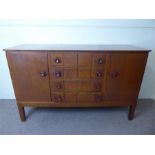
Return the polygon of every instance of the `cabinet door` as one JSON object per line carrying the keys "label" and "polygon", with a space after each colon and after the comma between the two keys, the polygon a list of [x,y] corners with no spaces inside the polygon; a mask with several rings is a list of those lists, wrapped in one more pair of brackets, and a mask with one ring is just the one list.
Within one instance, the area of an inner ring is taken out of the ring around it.
{"label": "cabinet door", "polygon": [[7,57],[10,70],[14,88],[15,90],[15,94],[18,102],[19,101],[50,101],[50,92],[49,83],[48,70],[47,57],[47,53],[45,52],[7,52]]}
{"label": "cabinet door", "polygon": [[133,53],[109,53],[107,59],[107,63],[106,82],[106,99],[111,101],[134,101],[137,99],[140,88],[141,83],[143,76],[144,71],[147,59],[147,53],[139,52],[138,54],[137,52],[135,53],[131,52]]}

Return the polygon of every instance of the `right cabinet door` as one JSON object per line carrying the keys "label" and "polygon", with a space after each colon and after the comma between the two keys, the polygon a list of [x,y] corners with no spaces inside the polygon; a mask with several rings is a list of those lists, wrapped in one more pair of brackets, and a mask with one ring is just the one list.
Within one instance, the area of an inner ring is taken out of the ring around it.
{"label": "right cabinet door", "polygon": [[115,52],[111,52],[107,54],[107,59],[106,78],[106,88],[105,95],[106,93],[105,99],[109,101],[135,101],[137,98],[139,93],[140,87],[142,81],[143,75],[144,72],[148,54],[144,52],[129,52],[123,53],[125,52],[121,52],[113,53]]}

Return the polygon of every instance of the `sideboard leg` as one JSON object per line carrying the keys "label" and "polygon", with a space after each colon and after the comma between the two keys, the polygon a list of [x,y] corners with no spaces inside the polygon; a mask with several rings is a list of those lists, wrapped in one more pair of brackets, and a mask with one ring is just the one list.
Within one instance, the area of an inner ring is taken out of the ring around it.
{"label": "sideboard leg", "polygon": [[26,121],[25,110],[24,111],[24,106],[23,106],[19,104],[17,104],[18,108],[21,121]]}
{"label": "sideboard leg", "polygon": [[136,103],[134,104],[129,106],[128,119],[129,120],[133,120],[136,107]]}

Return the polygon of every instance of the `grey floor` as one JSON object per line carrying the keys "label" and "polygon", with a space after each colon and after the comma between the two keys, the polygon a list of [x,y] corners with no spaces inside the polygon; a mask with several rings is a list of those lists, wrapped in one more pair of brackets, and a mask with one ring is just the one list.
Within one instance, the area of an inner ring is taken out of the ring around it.
{"label": "grey floor", "polygon": [[23,135],[27,134],[32,135],[41,135],[39,134],[48,135],[65,135],[63,134],[72,135],[106,135],[104,134],[113,135],[131,135],[131,134],[135,135],[144,134],[142,135],[151,134],[151,135],[155,134],[155,102],[152,100],[140,100],[137,107],[135,118],[133,121],[128,121],[127,116],[127,108],[112,108],[90,109],[62,109],[40,108],[26,108],[27,121],[23,123],[19,118],[15,100],[0,100],[0,134],[3,135]]}

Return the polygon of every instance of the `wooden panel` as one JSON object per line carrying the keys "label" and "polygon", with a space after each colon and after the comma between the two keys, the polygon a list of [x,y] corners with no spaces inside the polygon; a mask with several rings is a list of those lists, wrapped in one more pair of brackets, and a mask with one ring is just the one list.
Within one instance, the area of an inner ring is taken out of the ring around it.
{"label": "wooden panel", "polygon": [[91,78],[91,69],[87,68],[79,68],[78,70],[78,74],[79,78]]}
{"label": "wooden panel", "polygon": [[79,92],[84,91],[92,91],[91,88],[91,80],[80,80],[79,83]]}
{"label": "wooden panel", "polygon": [[62,53],[64,52],[52,52],[50,53],[50,52],[48,53],[49,57],[51,63],[49,63],[53,66],[57,66],[72,67],[76,67],[77,65],[77,53],[73,52],[68,52]]}
{"label": "wooden panel", "polygon": [[119,100],[119,101],[123,100],[122,101],[128,100],[126,101],[134,101],[137,99],[140,88],[141,83],[147,59],[147,53],[109,53],[108,56],[107,63],[106,90],[106,99],[110,101],[115,101]]}
{"label": "wooden panel", "polygon": [[47,56],[47,52],[22,52],[23,53],[15,52],[8,52],[7,55],[7,57],[11,74],[12,79],[16,97],[18,101],[51,101],[50,97],[49,78],[48,73]]}
{"label": "wooden panel", "polygon": [[63,53],[55,52],[53,52],[49,54],[50,59],[51,63],[51,65],[56,66],[63,66],[64,64],[64,62]]}
{"label": "wooden panel", "polygon": [[65,100],[64,93],[52,93],[52,102],[57,103],[55,104],[59,104],[65,102]]}
{"label": "wooden panel", "polygon": [[82,53],[79,52],[78,55],[78,63],[79,67],[91,67],[92,63],[92,55],[91,54],[86,52]]}
{"label": "wooden panel", "polygon": [[77,53],[75,52],[68,52],[64,53],[64,67],[77,67]]}
{"label": "wooden panel", "polygon": [[103,101],[103,97],[102,93],[88,93],[82,92],[84,93],[79,93],[78,96],[78,102],[81,103],[95,103],[93,104],[99,103]]}
{"label": "wooden panel", "polygon": [[73,68],[65,68],[64,71],[64,79],[73,79],[77,78],[77,69]]}
{"label": "wooden panel", "polygon": [[58,91],[59,92],[64,91],[64,84],[63,80],[58,80],[56,81],[51,81],[51,90],[54,91]]}
{"label": "wooden panel", "polygon": [[52,67],[54,68],[50,67],[49,66],[50,72],[51,80],[54,79],[63,79],[64,77],[64,69],[62,68],[57,68],[59,67],[56,68]]}
{"label": "wooden panel", "polygon": [[103,82],[104,81],[100,80],[95,79],[97,80],[92,80],[86,79],[88,80],[80,80],[79,83],[79,89],[80,93],[82,91],[94,92],[98,92],[103,90]]}
{"label": "wooden panel", "polygon": [[[65,93],[65,102],[66,104],[71,103],[77,103],[77,94],[75,93]],[[71,104],[71,106],[72,106],[72,105]]]}
{"label": "wooden panel", "polygon": [[73,81],[69,80],[71,81],[64,81],[64,83],[65,91],[78,91],[78,82],[77,81]]}
{"label": "wooden panel", "polygon": [[50,73],[51,79],[73,79],[77,78],[77,69],[71,68],[64,68],[56,67],[58,68],[50,67]]}
{"label": "wooden panel", "polygon": [[103,86],[104,81],[102,80],[93,80],[91,84],[92,90],[95,92],[99,92],[104,91],[104,84]]}
{"label": "wooden panel", "polygon": [[103,68],[96,68],[92,70],[92,78],[94,78],[103,79],[105,76],[105,72]]}
{"label": "wooden panel", "polygon": [[96,67],[100,67],[105,65],[106,63],[106,53],[104,54],[93,54],[93,66]]}

